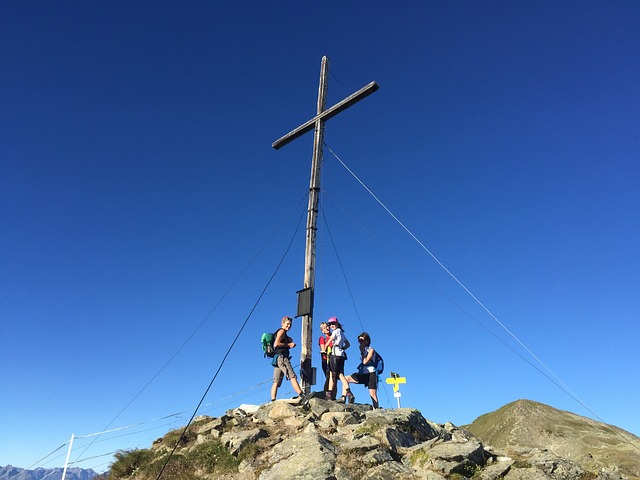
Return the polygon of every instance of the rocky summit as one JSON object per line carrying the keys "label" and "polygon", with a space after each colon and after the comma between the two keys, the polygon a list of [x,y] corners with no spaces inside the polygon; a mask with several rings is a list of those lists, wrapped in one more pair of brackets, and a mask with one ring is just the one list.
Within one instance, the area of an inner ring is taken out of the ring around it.
{"label": "rocky summit", "polygon": [[159,477],[174,480],[209,479],[250,479],[267,480],[300,479],[326,480],[373,479],[421,479],[534,480],[543,479],[566,480],[633,480],[615,465],[590,465],[581,458],[566,458],[543,446],[496,447],[484,443],[469,431],[451,424],[437,424],[424,418],[419,411],[412,409],[371,409],[370,405],[341,404],[313,397],[308,403],[303,405],[294,400],[280,400],[259,406],[242,405],[217,418],[201,416],[187,429],[173,431],[156,441],[149,449],[120,452],[106,477],[112,480],[126,479],[151,480]]}

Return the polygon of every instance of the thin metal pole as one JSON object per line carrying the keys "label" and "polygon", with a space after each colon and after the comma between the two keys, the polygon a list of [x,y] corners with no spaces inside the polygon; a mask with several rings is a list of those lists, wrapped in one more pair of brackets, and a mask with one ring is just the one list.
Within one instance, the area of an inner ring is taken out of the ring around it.
{"label": "thin metal pole", "polygon": [[62,476],[62,480],[65,480],[68,465],[74,439],[74,434],[72,434],[71,437],[67,454],[64,467]]}
{"label": "thin metal pole", "polygon": [[[320,180],[321,176],[324,130],[324,118],[319,118],[315,121],[314,144],[312,160],[306,236],[305,261],[304,288],[310,288],[313,299],[315,285],[315,274],[317,219],[320,190]],[[312,367],[313,302],[312,300],[310,313],[302,317],[301,352],[300,362],[301,366],[301,377],[302,383],[301,387],[307,394],[310,390],[312,378]],[[317,114],[321,114],[325,109],[328,84],[329,62],[328,56],[322,58],[318,95]]]}

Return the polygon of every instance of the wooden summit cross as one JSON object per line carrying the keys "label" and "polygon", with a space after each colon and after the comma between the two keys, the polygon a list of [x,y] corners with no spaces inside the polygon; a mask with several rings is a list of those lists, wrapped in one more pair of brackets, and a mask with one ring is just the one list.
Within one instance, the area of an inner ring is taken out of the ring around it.
{"label": "wooden summit cross", "polygon": [[329,68],[329,58],[325,55],[322,59],[317,106],[317,115],[308,121],[274,142],[271,146],[276,150],[314,129],[314,145],[312,159],[306,235],[304,288],[301,292],[305,291],[309,293],[307,310],[302,314],[298,315],[302,316],[301,353],[300,361],[301,367],[301,386],[305,392],[309,393],[313,379],[311,363],[312,351],[313,296],[315,285],[315,256],[317,221],[323,146],[324,128],[324,122],[335,116],[377,90],[380,86],[374,81],[328,109],[325,109]]}

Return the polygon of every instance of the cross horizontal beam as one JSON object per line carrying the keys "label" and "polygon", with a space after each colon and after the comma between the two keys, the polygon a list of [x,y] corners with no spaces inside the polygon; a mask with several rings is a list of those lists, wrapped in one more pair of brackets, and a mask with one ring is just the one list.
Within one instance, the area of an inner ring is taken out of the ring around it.
{"label": "cross horizontal beam", "polygon": [[315,128],[315,123],[319,120],[325,121],[335,116],[344,110],[378,90],[379,86],[377,82],[373,81],[364,87],[335,105],[325,110],[308,121],[282,137],[273,143],[272,147],[277,150],[287,144]]}

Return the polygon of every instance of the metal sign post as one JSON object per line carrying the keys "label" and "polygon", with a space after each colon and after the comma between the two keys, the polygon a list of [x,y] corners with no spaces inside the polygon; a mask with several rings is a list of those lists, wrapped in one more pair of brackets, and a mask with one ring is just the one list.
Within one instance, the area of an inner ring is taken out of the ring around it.
{"label": "metal sign post", "polygon": [[401,408],[400,400],[401,396],[401,392],[399,390],[399,384],[403,384],[406,383],[406,377],[400,377],[398,373],[390,372],[391,377],[386,379],[386,384],[393,384],[394,397],[397,398],[397,402],[398,408]]}

